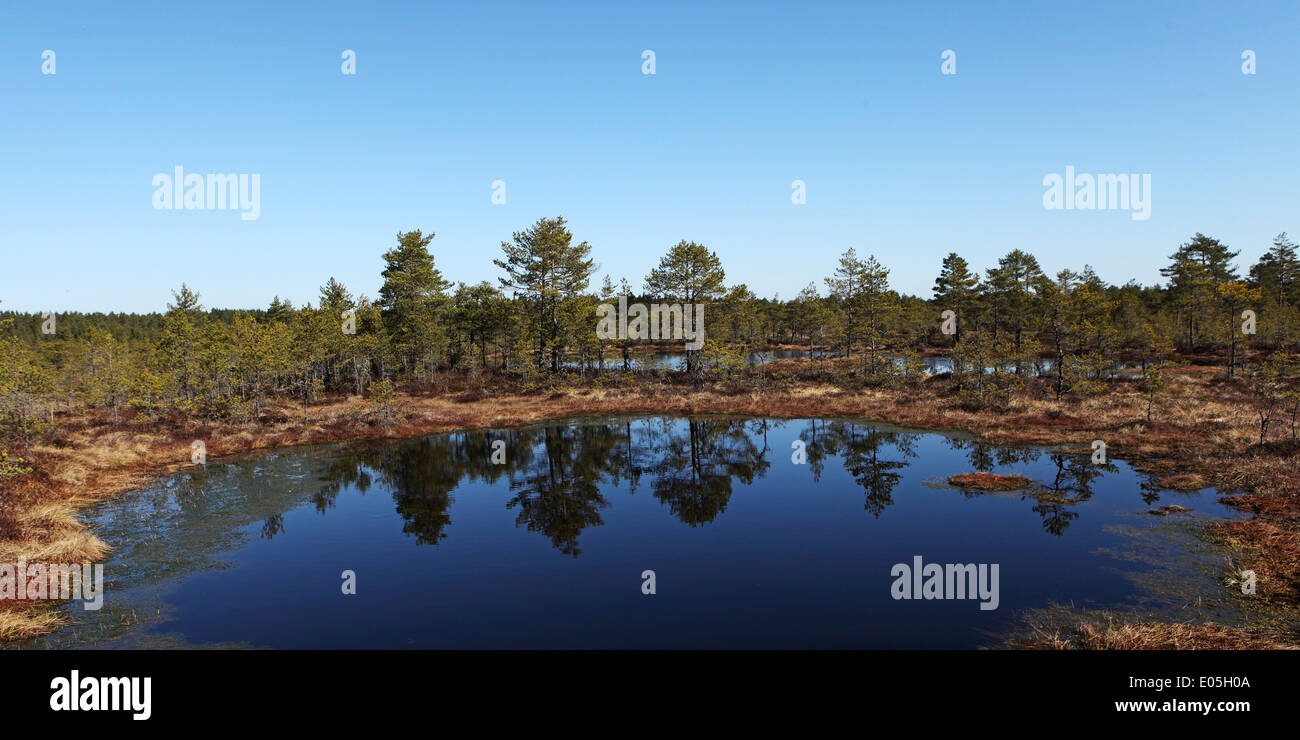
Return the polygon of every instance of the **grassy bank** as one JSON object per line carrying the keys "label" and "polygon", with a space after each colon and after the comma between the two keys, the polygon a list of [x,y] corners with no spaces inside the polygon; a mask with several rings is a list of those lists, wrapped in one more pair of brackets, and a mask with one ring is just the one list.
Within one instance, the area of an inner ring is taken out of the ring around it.
{"label": "grassy bank", "polygon": [[[1130,381],[1114,380],[1100,394],[1061,402],[1034,386],[997,408],[971,407],[945,375],[905,386],[871,387],[834,370],[833,364],[803,360],[772,363],[760,384],[752,378],[701,385],[678,373],[558,376],[533,387],[507,376],[444,375],[433,387],[400,391],[388,404],[357,397],[335,397],[304,408],[290,403],[271,406],[260,419],[246,423],[185,419],[144,421],[124,415],[117,422],[89,413],[59,419],[56,433],[24,453],[31,472],[12,484],[0,513],[0,561],[86,562],[102,559],[107,548],[76,517],[87,504],[141,486],[153,478],[191,465],[191,441],[203,440],[209,461],[245,451],[327,441],[420,435],[469,428],[518,426],[553,419],[617,413],[754,415],[786,418],[848,417],[932,430],[965,430],[992,444],[1057,444],[1089,451],[1092,440],[1105,440],[1108,453],[1156,476],[1163,487],[1186,490],[1213,486],[1231,494],[1224,501],[1253,515],[1249,520],[1212,524],[1211,534],[1233,549],[1241,569],[1253,569],[1259,577],[1257,603],[1292,624],[1300,613],[1300,476],[1295,460],[1296,446],[1279,427],[1267,445],[1257,445],[1259,421],[1243,388],[1222,381],[1216,371],[1172,373],[1170,385],[1148,423],[1147,400]],[[1219,625],[1121,624],[1081,620],[1026,646],[1104,648],[1208,646],[1254,648],[1280,644],[1273,638]],[[0,601],[0,640],[29,637],[57,628],[59,619],[48,605]]]}

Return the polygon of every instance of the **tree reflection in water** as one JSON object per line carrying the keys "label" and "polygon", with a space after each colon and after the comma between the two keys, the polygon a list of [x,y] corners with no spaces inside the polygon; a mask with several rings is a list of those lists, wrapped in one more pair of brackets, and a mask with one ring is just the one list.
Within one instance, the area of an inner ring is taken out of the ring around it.
{"label": "tree reflection in water", "polygon": [[[995,467],[1035,462],[1045,454],[1055,468],[1051,478],[1035,485],[1033,491],[1022,497],[1034,501],[1032,510],[1042,518],[1044,531],[1059,537],[1079,515],[1074,507],[1089,500],[1094,494],[1094,483],[1105,474],[1119,471],[1113,463],[1097,464],[1092,462],[1089,454],[1069,454],[1028,447],[997,447],[972,440],[956,438],[947,438],[946,444],[954,450],[968,450],[968,459],[976,471],[991,472]],[[1150,486],[1150,478],[1141,487],[1145,492]],[[982,495],[977,492],[962,491],[968,495]]]}
{"label": "tree reflection in water", "polygon": [[658,434],[652,431],[648,439],[638,441],[637,448],[650,453],[651,459],[647,467],[654,477],[652,487],[656,499],[668,506],[670,512],[683,523],[693,527],[709,523],[725,510],[732,494],[732,480],[738,480],[747,485],[765,474],[771,464],[765,458],[766,446],[760,449],[756,444],[758,435],[750,430],[750,424],[761,425],[766,423],[713,418],[688,419],[683,423],[660,423]]}
{"label": "tree reflection in water", "polygon": [[[842,459],[846,470],[865,491],[866,498],[864,508],[877,518],[893,501],[893,490],[903,478],[902,471],[910,464],[907,460],[916,457],[915,444],[921,435],[886,430],[870,425],[842,421],[822,422],[819,429],[817,420],[810,420],[808,429],[801,433],[814,481],[820,481],[826,456],[837,456]],[[895,454],[902,459],[892,459]]]}
{"label": "tree reflection in water", "polygon": [[[323,485],[311,498],[320,512],[328,511],[344,486],[364,493],[377,483],[391,490],[404,530],[420,544],[437,544],[446,538],[454,489],[467,482],[507,483],[510,495],[504,506],[516,512],[516,524],[546,536],[557,550],[576,558],[581,552],[578,539],[586,528],[603,525],[602,512],[611,506],[605,492],[624,488],[634,494],[643,476],[649,476],[651,493],[677,519],[691,528],[706,525],[725,512],[736,484],[749,485],[769,472],[768,429],[784,423],[759,419],[696,417],[628,419],[553,423],[523,429],[457,432],[408,441],[363,444],[348,449],[330,466]],[[801,433],[812,481],[820,482],[828,459],[837,458],[865,494],[864,509],[878,519],[894,501],[894,492],[914,458],[922,434],[845,421],[803,420]],[[1055,475],[1030,496],[1047,532],[1060,536],[1079,514],[1072,507],[1091,498],[1094,480],[1116,467],[1092,465],[1088,457],[1053,453],[1033,448],[997,447],[965,439],[944,438],[950,448],[966,451],[970,464],[979,471],[1034,461],[1047,454],[1055,465]],[[499,440],[505,443],[504,463],[494,463],[492,444]],[[268,521],[263,534],[270,538],[281,531],[281,523]]]}

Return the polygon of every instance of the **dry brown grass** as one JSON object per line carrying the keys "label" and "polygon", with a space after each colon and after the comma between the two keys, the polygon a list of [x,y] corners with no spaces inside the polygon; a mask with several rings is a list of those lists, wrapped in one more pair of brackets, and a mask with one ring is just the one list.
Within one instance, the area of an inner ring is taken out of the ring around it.
{"label": "dry brown grass", "polygon": [[1257,573],[1269,573],[1277,600],[1291,599],[1300,610],[1300,545],[1296,533],[1300,507],[1300,473],[1288,448],[1257,450],[1257,419],[1238,387],[1223,384],[1216,373],[1194,368],[1170,375],[1170,389],[1151,423],[1146,421],[1146,402],[1131,382],[1115,382],[1101,395],[1057,401],[1040,386],[1015,397],[1006,409],[972,409],[962,403],[950,379],[939,377],[908,388],[873,387],[848,379],[832,362],[786,361],[771,364],[762,388],[747,379],[697,387],[680,374],[635,375],[593,380],[556,379],[527,390],[512,381],[489,375],[473,384],[449,385],[434,392],[404,393],[398,400],[399,419],[389,427],[379,424],[368,404],[358,397],[340,397],[309,407],[306,417],[295,403],[272,404],[263,424],[186,420],[166,425],[124,424],[116,428],[88,415],[63,419],[56,439],[35,448],[29,462],[36,469],[11,497],[18,502],[17,535],[0,540],[0,561],[18,557],[83,563],[103,556],[105,546],[76,519],[76,511],[90,502],[139,487],[152,478],[190,465],[190,441],[204,440],[209,461],[244,451],[334,440],[412,436],[469,428],[521,426],[548,420],[611,414],[735,414],[788,418],[829,417],[867,419],[916,428],[967,431],[992,444],[1057,444],[1087,450],[1093,439],[1105,440],[1110,456],[1124,458],[1147,472],[1163,473],[1162,485],[1180,490],[1208,487],[1251,492],[1231,503],[1256,514],[1253,521],[1226,524],[1222,534],[1247,553]]}
{"label": "dry brown grass", "polygon": [[1292,609],[1300,600],[1300,535],[1293,521],[1289,527],[1280,525],[1272,518],[1257,516],[1251,520],[1217,523],[1212,530],[1227,543],[1245,554],[1234,571],[1253,570],[1256,577],[1256,592],[1253,597],[1268,605]]}
{"label": "dry brown grass", "polygon": [[1244,650],[1274,649],[1293,650],[1298,648],[1278,641],[1270,636],[1239,628],[1214,623],[1192,624],[1154,622],[1122,623],[1108,617],[1099,623],[1092,621],[1080,621],[1071,627],[1018,642],[1015,646],[1034,649],[1069,650]]}
{"label": "dry brown grass", "polygon": [[1163,476],[1158,479],[1158,485],[1168,489],[1185,492],[1196,492],[1208,486],[1204,477],[1196,473],[1183,472]]}
{"label": "dry brown grass", "polygon": [[965,489],[971,489],[985,491],[1007,491],[1023,489],[1029,485],[1031,481],[1028,477],[1021,475],[1007,475],[984,472],[951,475],[947,480],[949,484]]}
{"label": "dry brown grass", "polygon": [[53,631],[63,623],[62,618],[55,612],[44,605],[24,604],[8,601],[0,603],[0,642],[23,640],[40,636]]}

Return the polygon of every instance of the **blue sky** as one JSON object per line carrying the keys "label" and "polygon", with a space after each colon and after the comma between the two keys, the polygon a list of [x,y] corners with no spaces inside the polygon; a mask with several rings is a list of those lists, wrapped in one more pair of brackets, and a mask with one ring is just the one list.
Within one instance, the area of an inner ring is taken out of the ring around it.
{"label": "blue sky", "polygon": [[[895,289],[927,295],[943,254],[956,250],[981,271],[1014,247],[1036,253],[1047,272],[1090,264],[1108,281],[1155,283],[1167,256],[1197,230],[1241,249],[1243,272],[1282,230],[1300,237],[1300,5],[1294,2],[920,3],[303,3],[9,3],[0,26],[0,162],[0,306],[14,310],[161,311],[171,290],[186,280],[210,307],[264,307],[276,293],[301,305],[332,275],[356,292],[376,295],[383,253],[401,230],[433,231],[436,263],[452,281],[496,280],[500,242],[542,216],[564,215],[607,274],[640,282],[668,246],[687,238],[717,250],[731,283],[744,282],[760,295],[789,297],[830,273],[840,252],[850,246],[887,264]],[[1126,211],[1049,211],[1042,208],[1043,178],[1070,165],[1085,173],[1151,173],[1151,218],[1135,222]],[[178,165],[193,173],[259,173],[261,217],[246,222],[234,211],[154,210],[152,178]],[[341,74],[342,50],[357,52],[357,75]],[[957,75],[940,74],[943,50],[956,51]],[[806,182],[807,204],[790,203],[794,179]],[[56,75],[40,72],[45,49],[56,52]],[[506,204],[491,203],[493,180],[506,182]],[[655,50],[656,75],[640,72],[645,49]],[[1245,49],[1256,53],[1257,74],[1241,74]]]}

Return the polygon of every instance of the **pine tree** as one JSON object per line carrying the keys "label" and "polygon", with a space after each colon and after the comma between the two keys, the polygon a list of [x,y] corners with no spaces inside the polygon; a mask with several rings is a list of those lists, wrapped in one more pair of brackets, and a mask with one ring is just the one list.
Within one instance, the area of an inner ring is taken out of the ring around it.
{"label": "pine tree", "polygon": [[163,319],[163,331],[159,341],[158,359],[161,364],[161,370],[168,378],[182,409],[189,410],[199,389],[200,379],[200,357],[202,334],[203,308],[199,303],[200,296],[183,283],[180,290],[172,292],[174,303],[167,303],[168,310]]}
{"label": "pine tree", "polygon": [[1054,282],[1043,284],[1039,292],[1040,339],[1053,349],[1055,356],[1055,375],[1054,390],[1058,401],[1065,392],[1076,392],[1094,385],[1091,381],[1101,379],[1117,336],[1110,317],[1116,303],[1107,296],[1106,287],[1088,265],[1082,274],[1067,269],[1059,272]]}
{"label": "pine tree", "polygon": [[1216,284],[1215,289],[1216,306],[1226,317],[1226,338],[1229,348],[1227,367],[1229,379],[1234,376],[1237,363],[1237,344],[1243,335],[1241,330],[1242,314],[1244,310],[1259,304],[1261,289],[1249,287],[1244,281],[1234,280]]}
{"label": "pine tree", "polygon": [[993,327],[996,335],[998,328],[1005,327],[1014,337],[1014,348],[1017,355],[1023,354],[1023,335],[1030,327],[1039,304],[1039,292],[1050,290],[1050,282],[1042,272],[1037,259],[1029,254],[1017,249],[1000,259],[997,267],[986,271],[985,291],[990,300],[994,314]]}
{"label": "pine tree", "polygon": [[277,295],[273,299],[266,312],[266,317],[268,321],[286,321],[290,319],[293,311],[293,306],[289,301],[283,300]]}
{"label": "pine tree", "polygon": [[94,406],[108,407],[115,426],[120,422],[120,408],[128,402],[131,375],[127,362],[125,346],[106,329],[100,326],[91,326],[84,344],[86,396],[89,403]]}
{"label": "pine tree", "polygon": [[942,260],[941,271],[935,282],[933,293],[935,302],[944,309],[953,311],[957,318],[954,337],[954,344],[960,340],[963,323],[967,320],[964,315],[970,310],[979,290],[979,276],[971,273],[967,262],[955,253],[950,253]]}
{"label": "pine tree", "polygon": [[870,256],[863,265],[861,302],[867,342],[868,373],[873,374],[877,372],[877,351],[886,339],[886,327],[896,305],[893,295],[889,292],[888,279],[889,270],[881,265],[874,256]]}
{"label": "pine tree", "polygon": [[171,292],[175,303],[168,303],[167,307],[169,311],[183,312],[189,314],[195,314],[203,312],[203,308],[199,303],[200,298],[199,294],[191,290],[186,283],[182,283],[180,290]]}
{"label": "pine tree", "polygon": [[1231,263],[1238,254],[1217,240],[1197,232],[1190,241],[1180,246],[1170,258],[1172,264],[1160,270],[1162,275],[1170,280],[1169,295],[1183,317],[1185,329],[1184,346],[1187,351],[1192,351],[1203,332],[1202,327],[1207,320],[1204,316],[1212,309],[1219,286],[1237,279],[1236,269]]}
{"label": "pine tree", "polygon": [[646,278],[645,289],[649,296],[685,303],[693,303],[714,299],[723,294],[725,273],[715,252],[710,252],[702,245],[684,240],[673,246]]}
{"label": "pine tree", "polygon": [[[694,305],[713,300],[724,293],[725,273],[715,252],[711,252],[702,245],[682,240],[672,247],[645,279],[645,293],[654,298],[684,304]],[[698,350],[686,349],[687,372],[694,372],[698,365]]]}
{"label": "pine tree", "polygon": [[1297,248],[1284,231],[1275,238],[1271,247],[1249,271],[1252,285],[1261,289],[1265,295],[1283,305],[1295,304],[1300,297],[1296,285],[1300,282],[1300,261],[1297,257]]}
{"label": "pine tree", "polygon": [[501,242],[505,259],[494,260],[494,264],[506,271],[507,276],[500,279],[503,289],[513,291],[529,308],[533,336],[536,342],[536,368],[541,369],[544,356],[549,354],[552,373],[558,371],[567,333],[577,328],[565,325],[563,317],[574,315],[567,308],[585,292],[596,264],[590,259],[591,246],[587,242],[573,243],[573,236],[561,216],[554,219],[542,218],[525,231],[513,233],[512,242]]}
{"label": "pine tree", "polygon": [[851,357],[852,348],[862,321],[863,305],[866,277],[866,264],[857,258],[855,250],[849,247],[840,257],[839,263],[832,276],[824,279],[842,319],[842,327],[846,357]]}
{"label": "pine tree", "polygon": [[386,267],[382,272],[384,283],[380,290],[378,303],[389,340],[404,366],[419,379],[432,374],[445,341],[440,315],[446,298],[445,293],[450,284],[434,266],[434,258],[427,248],[435,236],[432,232],[426,236],[419,230],[397,234],[398,247],[383,254]]}
{"label": "pine tree", "polygon": [[794,330],[803,336],[810,350],[813,346],[815,339],[827,322],[828,314],[823,301],[814,282],[810,282],[799,294],[792,307],[792,323]]}
{"label": "pine tree", "polygon": [[1300,261],[1297,257],[1297,247],[1289,239],[1286,233],[1281,233],[1274,240],[1272,246],[1249,271],[1251,287],[1259,290],[1261,303],[1259,314],[1260,323],[1258,341],[1274,345],[1290,345],[1295,343],[1300,335]]}
{"label": "pine tree", "polygon": [[487,348],[501,322],[504,307],[503,298],[499,290],[488,282],[484,281],[474,285],[460,284],[452,300],[452,323],[472,349],[476,350],[478,367],[487,368]]}
{"label": "pine tree", "polygon": [[[331,277],[320,289],[320,307],[325,321],[321,322],[324,333],[322,337],[324,370],[324,381],[326,388],[335,389],[342,387],[344,368],[351,356],[350,349],[355,339],[356,323],[356,301],[344,285]],[[344,333],[350,316],[350,327],[353,333]],[[332,328],[328,322],[332,319],[335,324]]]}

